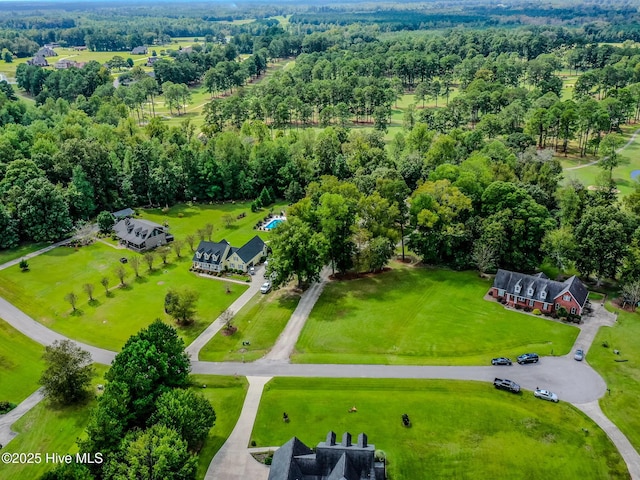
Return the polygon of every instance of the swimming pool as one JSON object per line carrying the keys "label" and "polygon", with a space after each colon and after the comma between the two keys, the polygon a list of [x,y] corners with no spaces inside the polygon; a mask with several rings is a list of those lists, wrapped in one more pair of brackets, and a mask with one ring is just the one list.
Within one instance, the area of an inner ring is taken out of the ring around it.
{"label": "swimming pool", "polygon": [[273,219],[263,228],[266,230],[271,230],[278,226],[278,225],[284,221],[283,219]]}

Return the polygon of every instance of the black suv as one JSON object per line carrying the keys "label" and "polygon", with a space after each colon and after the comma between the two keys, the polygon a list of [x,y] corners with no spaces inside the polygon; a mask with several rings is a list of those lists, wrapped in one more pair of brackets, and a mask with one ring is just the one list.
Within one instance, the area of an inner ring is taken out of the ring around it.
{"label": "black suv", "polygon": [[513,393],[520,393],[520,386],[516,383],[510,380],[506,379],[495,378],[493,383],[494,383],[495,388],[504,390],[509,391]]}
{"label": "black suv", "polygon": [[535,353],[527,353],[519,356],[517,359],[518,364],[537,363],[539,360],[539,356]]}

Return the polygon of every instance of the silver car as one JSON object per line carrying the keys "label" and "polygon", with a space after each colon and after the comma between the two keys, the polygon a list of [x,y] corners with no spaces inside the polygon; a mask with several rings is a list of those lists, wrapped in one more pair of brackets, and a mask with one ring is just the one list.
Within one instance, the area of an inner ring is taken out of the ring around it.
{"label": "silver car", "polygon": [[559,399],[557,395],[547,390],[537,388],[534,392],[534,396],[537,398],[546,400],[551,401],[556,403],[560,400]]}
{"label": "silver car", "polygon": [[582,349],[578,349],[575,353],[574,358],[577,361],[582,361],[584,358],[584,352]]}
{"label": "silver car", "polygon": [[264,282],[260,288],[260,292],[263,294],[264,294],[268,293],[271,289],[271,283],[269,282]]}

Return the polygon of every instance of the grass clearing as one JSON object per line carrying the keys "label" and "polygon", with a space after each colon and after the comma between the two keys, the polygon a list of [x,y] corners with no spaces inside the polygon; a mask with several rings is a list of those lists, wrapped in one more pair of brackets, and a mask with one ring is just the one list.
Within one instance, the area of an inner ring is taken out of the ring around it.
{"label": "grass clearing", "polygon": [[46,243],[33,243],[29,244],[24,244],[14,248],[2,250],[0,250],[0,265],[13,260],[23,257],[28,254],[32,253],[40,249],[44,248],[49,245]]}
{"label": "grass clearing", "polygon": [[[89,413],[96,404],[95,396],[84,404],[70,407],[53,407],[42,401],[14,424],[12,429],[19,434],[1,451],[12,453],[42,453],[42,462],[38,464],[13,464],[9,465],[0,463],[0,478],[7,479],[35,479],[58,465],[54,463],[46,463],[44,455],[55,453],[61,455],[78,453],[78,448],[76,442],[78,438],[84,437],[84,431],[89,421]],[[97,392],[96,385],[104,383],[104,375],[109,367],[101,365],[94,365],[96,373],[92,383],[93,392]]]}
{"label": "grass clearing", "polygon": [[[386,453],[389,478],[418,480],[436,478],[475,479],[481,471],[483,477],[495,479],[532,478],[581,478],[585,479],[628,478],[626,466],[616,449],[603,431],[585,415],[567,403],[554,404],[537,400],[530,392],[517,395],[495,390],[489,383],[435,380],[319,379],[275,378],[265,388],[252,435],[258,446],[278,446],[295,436],[313,448],[332,430],[340,437],[346,430],[355,436],[364,431],[373,445]],[[412,428],[402,427],[401,416],[407,412],[412,422]],[[282,411],[289,415],[290,423],[282,422]],[[347,413],[355,404],[358,413]]]}
{"label": "grass clearing", "polygon": [[292,361],[299,363],[479,365],[487,364],[493,356],[513,356],[532,350],[542,355],[562,355],[568,353],[580,331],[576,327],[506,309],[500,304],[482,299],[491,286],[490,281],[479,278],[475,272],[462,272],[406,266],[395,262],[391,271],[357,280],[332,282],[327,285],[315,306],[301,334]]}
{"label": "grass clearing", "polygon": [[[238,330],[231,335],[225,336],[221,330],[210,340],[200,352],[199,359],[205,361],[241,361],[250,362],[258,359],[265,355],[272,347],[289,320],[300,299],[300,295],[289,289],[283,289],[264,295],[258,292],[234,317],[233,324]],[[242,345],[242,341],[249,341],[251,345]]]}
{"label": "grass clearing", "polygon": [[[169,288],[181,288],[188,286],[199,292],[196,321],[188,327],[177,327],[178,332],[187,345],[194,339],[224,310],[247,289],[245,285],[203,278],[189,272],[191,254],[187,246],[180,260],[171,253],[168,265],[162,265],[160,259],[156,260],[154,272],[148,273],[145,263],[140,269],[141,277],[135,280],[132,268],[125,264],[127,275],[125,288],[117,287],[119,281],[113,272],[122,256],[129,258],[139,254],[128,250],[116,249],[101,243],[96,243],[90,246],[80,248],[60,247],[30,260],[30,271],[22,273],[17,265],[0,272],[0,295],[44,325],[70,338],[100,347],[118,351],[129,337],[159,318],[170,324],[176,324],[164,311],[164,297]],[[77,311],[73,312],[65,297],[71,290],[78,296]],[[90,303],[82,288],[87,282],[94,285],[94,301]],[[106,275],[110,280],[111,289],[108,297],[100,282]],[[231,294],[224,291],[227,285],[231,288]]]}
{"label": "grass clearing", "polygon": [[0,401],[7,401],[18,404],[39,388],[38,381],[45,366],[44,362],[41,358],[44,351],[44,347],[21,333],[0,318]]}
{"label": "grass clearing", "polygon": [[[196,479],[204,479],[208,467],[211,461],[233,430],[240,414],[248,386],[248,382],[245,377],[232,377],[205,375],[192,375],[191,377],[194,391],[204,396],[212,405],[216,414],[216,420],[199,454]],[[201,387],[206,384],[206,388]]]}
{"label": "grass clearing", "polygon": [[[640,452],[640,418],[637,407],[640,396],[640,321],[639,314],[627,312],[614,308],[608,301],[607,308],[618,313],[618,320],[615,326],[600,328],[586,357],[589,362],[604,378],[611,392],[600,399],[600,405],[603,411],[620,429],[624,433],[635,448]],[[620,355],[615,355],[614,350],[620,351]],[[602,347],[605,342],[609,347]]]}
{"label": "grass clearing", "polygon": [[[225,239],[235,246],[239,247],[258,234],[263,240],[267,241],[271,232],[254,230],[253,227],[271,211],[277,213],[285,209],[286,203],[280,202],[273,205],[268,209],[263,209],[257,212],[251,212],[251,202],[235,202],[222,204],[178,204],[166,209],[156,209],[138,210],[140,218],[161,224],[168,223],[172,234],[179,239],[184,239],[186,235],[196,234],[197,230],[202,228],[208,223],[214,224],[213,240],[218,241]],[[224,220],[224,215],[231,215],[233,221],[228,227]],[[188,246],[185,246],[185,255],[191,256]],[[247,214],[242,218],[236,218],[242,214]]]}

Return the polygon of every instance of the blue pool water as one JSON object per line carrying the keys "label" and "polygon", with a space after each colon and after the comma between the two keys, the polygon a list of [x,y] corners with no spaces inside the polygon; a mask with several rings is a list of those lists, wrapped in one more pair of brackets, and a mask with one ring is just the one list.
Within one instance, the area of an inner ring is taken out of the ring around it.
{"label": "blue pool water", "polygon": [[279,219],[273,219],[264,227],[266,231],[267,230],[271,230],[278,226],[278,225],[284,221],[285,220]]}
{"label": "blue pool water", "polygon": [[633,170],[630,174],[631,178],[634,180],[638,179],[639,176],[640,178],[640,170]]}

